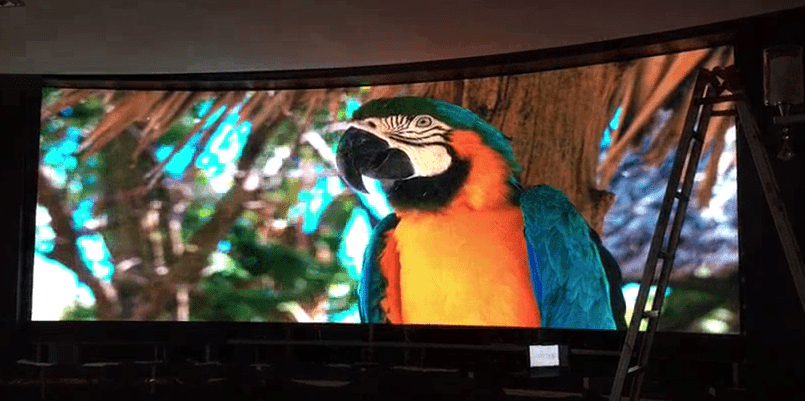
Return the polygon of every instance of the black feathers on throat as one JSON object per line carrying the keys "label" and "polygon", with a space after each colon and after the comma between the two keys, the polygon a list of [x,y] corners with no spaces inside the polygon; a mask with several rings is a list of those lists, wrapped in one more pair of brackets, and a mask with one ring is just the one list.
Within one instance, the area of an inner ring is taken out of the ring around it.
{"label": "black feathers on throat", "polygon": [[431,177],[420,177],[396,181],[391,187],[386,189],[389,202],[396,208],[416,209],[434,211],[449,205],[463,186],[469,174],[471,166],[470,161],[454,157],[452,164],[444,173]]}

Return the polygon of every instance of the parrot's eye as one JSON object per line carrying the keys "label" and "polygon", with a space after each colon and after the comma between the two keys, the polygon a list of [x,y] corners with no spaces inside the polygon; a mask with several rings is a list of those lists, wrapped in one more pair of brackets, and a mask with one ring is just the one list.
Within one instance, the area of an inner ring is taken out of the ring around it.
{"label": "parrot's eye", "polygon": [[414,122],[415,127],[423,128],[427,127],[431,125],[433,121],[431,117],[427,116],[419,116]]}
{"label": "parrot's eye", "polygon": [[370,128],[375,129],[377,126],[375,122],[371,121],[367,121],[367,124]]}

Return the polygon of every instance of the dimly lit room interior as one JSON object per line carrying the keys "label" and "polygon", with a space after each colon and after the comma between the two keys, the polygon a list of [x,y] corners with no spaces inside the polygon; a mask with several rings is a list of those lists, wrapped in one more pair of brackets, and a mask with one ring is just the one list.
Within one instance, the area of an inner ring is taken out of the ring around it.
{"label": "dimly lit room interior", "polygon": [[0,283],[0,400],[171,399],[177,398],[392,400],[420,397],[483,400],[740,400],[805,399],[805,300],[803,160],[805,156],[805,4],[802,0],[641,2],[632,0],[547,2],[470,0],[462,2],[283,1],[252,2],[0,0],[0,125],[10,142],[0,148],[4,189]]}

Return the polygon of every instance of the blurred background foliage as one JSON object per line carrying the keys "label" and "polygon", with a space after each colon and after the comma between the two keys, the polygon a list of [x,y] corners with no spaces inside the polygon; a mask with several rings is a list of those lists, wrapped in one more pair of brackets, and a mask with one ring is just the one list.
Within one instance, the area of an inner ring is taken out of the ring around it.
{"label": "blurred background foliage", "polygon": [[[499,78],[353,88],[275,91],[138,91],[46,88],[43,93],[40,177],[34,277],[33,319],[40,320],[72,320],[105,319],[146,320],[358,322],[356,292],[363,252],[372,226],[392,210],[376,182],[369,181],[370,194],[356,194],[343,185],[334,166],[334,148],[344,123],[361,104],[372,98],[405,95],[430,96],[460,103],[493,122],[505,120],[500,99],[490,102],[469,97],[473,94],[498,93],[505,86],[513,99],[536,84],[567,85],[578,71],[595,67],[581,67],[563,72],[526,74],[510,80]],[[597,188],[614,193],[614,200],[603,204],[603,241],[623,267],[626,304],[632,304],[662,199],[696,68],[728,65],[733,58],[730,48],[715,48],[625,62],[608,78],[611,100],[600,127],[558,115],[551,118],[584,124],[593,131],[583,135],[601,151],[594,155]],[[735,194],[734,130],[725,118],[711,125],[696,180],[697,202],[690,206],[660,329],[718,333],[738,331],[737,218]],[[524,133],[509,129],[516,145],[529,142]],[[531,161],[520,158],[526,172]],[[534,135],[555,135],[537,130]]]}
{"label": "blurred background foliage", "polygon": [[[115,135],[128,136],[141,145],[159,107],[149,109],[151,115],[127,122],[130,128],[109,120],[116,110],[127,105],[127,99],[140,93],[123,91],[76,91],[48,88],[44,90],[40,178],[57,196],[54,202],[41,195],[37,224],[37,273],[56,268],[79,271],[82,263],[97,280],[109,282],[119,302],[148,303],[156,299],[141,294],[149,290],[146,280],[161,276],[174,276],[170,263],[145,263],[143,259],[171,259],[159,253],[183,254],[206,225],[230,224],[205,261],[196,280],[170,279],[173,296],[162,304],[154,319],[175,320],[186,314],[187,320],[254,321],[358,321],[355,293],[361,255],[357,252],[372,223],[391,209],[386,204],[362,201],[342,184],[332,164],[332,154],[338,134],[326,128],[340,117],[342,121],[360,104],[358,88],[330,95],[339,101],[312,110],[301,103],[315,97],[298,93],[270,106],[285,111],[267,130],[265,143],[258,150],[249,169],[257,173],[259,183],[248,200],[234,207],[241,210],[230,222],[212,221],[218,209],[225,208],[237,180],[235,168],[252,129],[255,116],[245,109],[258,98],[271,99],[281,95],[253,91],[229,100],[238,104],[215,104],[229,93],[211,94],[175,111],[170,123],[136,157],[125,159],[110,149],[117,138],[92,151],[92,142],[103,139],[98,127],[119,124],[121,131]],[[94,299],[100,294],[76,275],[68,283],[47,278],[35,279],[34,318],[75,320],[134,318],[136,306],[100,311]],[[122,261],[113,257],[122,242],[143,241],[150,234],[143,227],[149,207],[157,198],[169,204],[159,206],[160,242],[173,230],[179,234],[159,249],[152,247]],[[135,232],[120,229],[122,216],[116,215],[114,195],[127,189],[139,189],[140,210],[135,211]],[[136,164],[138,159],[147,159],[149,169],[141,180],[122,182],[115,177]],[[60,238],[74,238],[79,261],[54,253]],[[59,211],[70,217],[70,227],[53,223]],[[146,265],[152,271],[136,271],[139,285],[124,274]],[[82,94],[68,106],[58,103],[71,95]],[[160,94],[162,101],[170,106],[173,93]],[[122,114],[118,119],[131,119],[131,114]],[[162,162],[162,171],[152,170]],[[188,311],[180,311],[183,301]]]}

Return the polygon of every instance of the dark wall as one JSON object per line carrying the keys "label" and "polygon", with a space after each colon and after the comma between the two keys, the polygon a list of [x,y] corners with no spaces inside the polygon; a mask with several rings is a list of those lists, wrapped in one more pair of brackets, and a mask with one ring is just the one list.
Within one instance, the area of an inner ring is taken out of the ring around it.
{"label": "dark wall", "polygon": [[32,262],[33,250],[24,247],[34,243],[34,230],[22,230],[23,224],[30,224],[31,228],[35,219],[35,202],[25,200],[36,196],[35,177],[35,168],[37,153],[38,139],[31,142],[30,138],[38,138],[39,112],[41,101],[41,85],[39,80],[32,77],[0,76],[0,130],[2,141],[0,145],[0,200],[0,227],[2,231],[0,254],[0,366],[14,361],[20,351],[17,322],[30,312],[29,283],[24,282],[32,277],[23,273]]}
{"label": "dark wall", "polygon": [[[757,399],[770,399],[771,394],[791,394],[790,399],[805,399],[805,315],[800,304],[782,248],[745,140],[739,135],[739,180],[738,184],[741,260],[745,280],[743,296],[745,310],[742,317],[747,336],[747,363],[744,378]],[[805,125],[793,127],[796,158],[791,161],[782,161],[776,157],[780,143],[779,128],[771,124],[773,110],[763,105],[762,65],[762,49],[775,44],[805,44],[805,32],[802,28],[803,13],[794,13],[765,24],[748,27],[740,33],[740,45],[736,47],[736,61],[742,72],[742,80],[756,116],[781,192],[800,245],[805,237],[805,190],[803,168],[805,157]]]}

